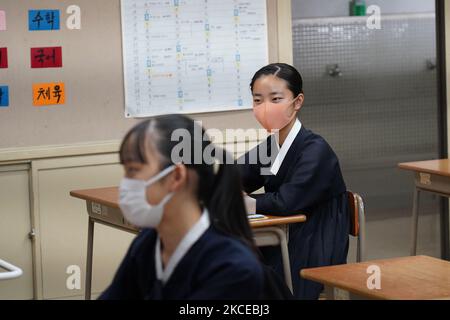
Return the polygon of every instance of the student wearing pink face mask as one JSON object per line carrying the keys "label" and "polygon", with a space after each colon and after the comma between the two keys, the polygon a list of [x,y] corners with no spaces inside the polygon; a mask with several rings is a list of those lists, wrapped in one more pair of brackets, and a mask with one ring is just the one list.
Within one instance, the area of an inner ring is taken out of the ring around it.
{"label": "student wearing pink face mask", "polygon": [[[346,263],[349,241],[349,217],[347,203],[346,188],[336,154],[322,137],[305,128],[297,116],[303,104],[302,77],[294,67],[286,64],[276,63],[264,67],[255,73],[250,85],[253,97],[253,111],[258,122],[267,130],[273,133],[268,139],[244,155],[238,160],[243,178],[243,188],[248,195],[264,186],[265,193],[246,198],[246,203],[249,210],[257,213],[275,215],[290,215],[302,213],[307,215],[307,222],[291,225],[289,231],[289,251],[295,297],[299,299],[317,299],[323,289],[320,284],[300,278],[299,271],[304,268]],[[281,275],[283,271],[280,251],[278,247],[267,247],[262,250],[267,263]],[[271,155],[271,161],[262,158],[263,154]]]}

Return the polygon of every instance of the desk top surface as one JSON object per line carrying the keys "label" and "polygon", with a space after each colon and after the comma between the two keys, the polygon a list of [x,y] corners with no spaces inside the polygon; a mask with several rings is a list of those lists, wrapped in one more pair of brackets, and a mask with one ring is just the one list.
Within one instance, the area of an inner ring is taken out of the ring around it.
{"label": "desk top surface", "polygon": [[[329,286],[337,287],[367,298],[378,299],[414,300],[435,299],[450,299],[450,262],[426,256],[413,256],[406,257],[372,261],[342,265],[307,269],[301,270],[301,277],[322,283]],[[368,278],[374,273],[367,273],[367,268],[372,265],[376,265],[380,268],[381,276],[381,289],[368,289],[367,284]]]}
{"label": "desk top surface", "polygon": [[433,160],[413,162],[399,163],[398,166],[399,168],[412,171],[428,173],[441,175],[450,177],[450,159],[440,159],[438,160]]}
{"label": "desk top surface", "polygon": [[[119,198],[119,192],[118,187],[109,187],[105,188],[90,189],[80,190],[75,190],[70,192],[70,196],[77,198],[88,201],[92,201],[110,207],[115,208],[119,208],[118,200]],[[267,219],[260,219],[250,220],[250,225],[254,228],[266,227],[296,223],[305,222],[307,218],[302,214],[297,215],[285,216],[276,216],[266,215]]]}

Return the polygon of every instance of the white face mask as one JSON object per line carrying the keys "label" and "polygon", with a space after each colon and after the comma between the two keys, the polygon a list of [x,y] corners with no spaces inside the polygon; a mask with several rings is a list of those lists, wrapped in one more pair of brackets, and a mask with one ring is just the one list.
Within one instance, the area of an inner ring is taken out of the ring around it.
{"label": "white face mask", "polygon": [[163,198],[160,203],[156,205],[152,205],[148,203],[146,193],[147,187],[153,184],[174,170],[176,166],[172,165],[154,176],[148,181],[127,178],[123,178],[120,185],[120,194],[119,205],[127,221],[139,228],[156,228],[161,221],[165,204],[171,199],[173,193],[170,193]]}

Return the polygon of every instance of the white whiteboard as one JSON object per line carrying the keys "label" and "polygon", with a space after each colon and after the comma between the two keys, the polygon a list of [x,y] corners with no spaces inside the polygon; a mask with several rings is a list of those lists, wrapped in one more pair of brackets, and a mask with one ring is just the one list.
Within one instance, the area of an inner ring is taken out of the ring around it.
{"label": "white whiteboard", "polygon": [[168,1],[132,0],[121,0],[122,36],[125,92],[125,117],[144,117],[172,113],[192,113],[247,109],[252,107],[252,99],[249,86],[253,74],[268,62],[268,45],[266,0],[239,1],[235,0],[172,0]]}

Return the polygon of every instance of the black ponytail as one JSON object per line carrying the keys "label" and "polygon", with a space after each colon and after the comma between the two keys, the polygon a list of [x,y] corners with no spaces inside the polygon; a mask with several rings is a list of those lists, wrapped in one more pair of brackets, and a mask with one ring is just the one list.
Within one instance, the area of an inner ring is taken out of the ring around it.
{"label": "black ponytail", "polygon": [[[213,146],[202,127],[187,116],[181,115],[163,115],[140,123],[128,132],[123,141],[119,152],[121,164],[131,160],[143,163],[148,161],[145,156],[147,148],[154,148],[161,157],[160,166],[163,169],[173,164],[172,153],[180,142],[173,139],[173,133],[178,129],[186,130],[188,134],[190,150],[185,154],[181,154],[183,164],[197,173],[199,184],[197,190],[198,201],[207,208],[210,215],[210,221],[215,228],[224,234],[236,238],[251,248],[258,255],[258,250],[254,242],[243,197],[243,191],[239,171],[231,159],[231,155],[224,150]],[[211,155],[217,160],[214,162],[204,158],[204,152],[207,148],[212,150]],[[195,152],[202,152],[202,157],[195,157]],[[201,137],[196,136],[196,132],[201,133]],[[197,149],[201,143],[201,149]]]}
{"label": "black ponytail", "polygon": [[256,252],[258,252],[254,243],[252,232],[250,228],[243,196],[240,173],[238,169],[234,164],[225,163],[220,165],[219,169],[216,175],[212,194],[207,207],[214,225],[216,228],[226,234],[234,236],[238,238],[252,248]]}

